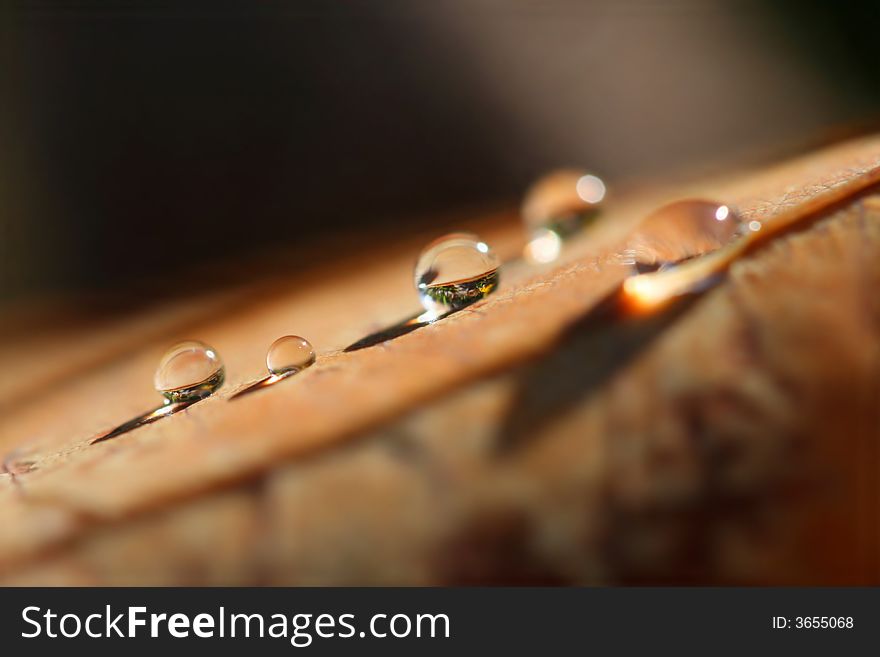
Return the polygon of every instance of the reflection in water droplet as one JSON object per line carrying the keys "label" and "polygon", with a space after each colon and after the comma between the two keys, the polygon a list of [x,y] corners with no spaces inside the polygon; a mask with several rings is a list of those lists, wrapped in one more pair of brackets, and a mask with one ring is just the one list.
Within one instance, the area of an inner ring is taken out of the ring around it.
{"label": "reflection in water droplet", "polygon": [[197,401],[210,395],[222,385],[225,375],[223,363],[215,350],[206,344],[196,341],[185,341],[172,346],[162,358],[154,376],[154,385],[157,391],[163,394],[170,403]]}
{"label": "reflection in water droplet", "polygon": [[732,241],[742,234],[742,223],[737,214],[727,205],[711,201],[694,199],[674,202],[664,206],[652,213],[641,222],[628,242],[623,255],[625,264],[633,264],[640,273],[666,269],[670,266],[719,249]]}
{"label": "reflection in water droplet", "polygon": [[269,348],[266,358],[266,365],[271,374],[279,376],[295,372],[308,367],[316,362],[316,354],[314,348],[308,340],[299,336],[288,335],[275,340]]}
{"label": "reflection in water droplet", "polygon": [[459,309],[486,297],[497,288],[499,278],[498,269],[501,261],[491,248],[476,235],[465,233],[454,233],[442,237],[429,244],[420,254],[414,270],[414,282],[426,310],[437,311]]}
{"label": "reflection in water droplet", "polygon": [[[531,239],[525,250],[525,257],[532,262],[545,263],[554,260],[559,254],[562,240],[577,232],[590,223],[598,216],[600,203],[605,198],[606,190],[604,182],[597,176],[577,170],[564,169],[555,171],[541,178],[530,187],[523,201],[522,216]],[[553,233],[556,237],[555,242],[547,233]]]}
{"label": "reflection in water droplet", "polygon": [[526,257],[535,262],[549,262],[550,251],[547,247],[546,231],[553,231],[561,240],[577,232],[594,221],[599,214],[599,205],[605,197],[605,184],[599,177],[589,173],[572,169],[559,169],[542,177],[529,188],[523,200],[522,217],[532,241],[543,239],[544,244],[532,247],[531,242],[526,248]]}
{"label": "reflection in water droplet", "polygon": [[605,198],[606,188],[604,182],[595,175],[576,170],[563,169],[551,172],[537,180],[528,190],[523,201],[522,214],[524,220],[530,229],[559,227],[562,235],[566,234],[565,228],[572,223],[579,224],[581,219],[594,217],[596,206]]}

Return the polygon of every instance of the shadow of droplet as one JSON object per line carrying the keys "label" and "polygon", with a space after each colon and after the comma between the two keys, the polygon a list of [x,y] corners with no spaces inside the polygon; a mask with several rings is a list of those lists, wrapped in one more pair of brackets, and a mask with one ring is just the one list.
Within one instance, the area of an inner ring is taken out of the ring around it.
{"label": "shadow of droplet", "polygon": [[424,314],[418,314],[389,327],[368,335],[345,348],[343,352],[351,352],[374,346],[397,338],[402,336],[447,317],[463,309],[468,306],[464,306],[447,312],[429,320],[419,320]]}
{"label": "shadow of droplet", "polygon": [[231,401],[238,399],[243,396],[261,390],[268,388],[301,372],[303,368],[299,369],[295,369],[280,375],[270,374],[263,378],[247,386],[243,389],[233,394],[228,400]]}
{"label": "shadow of droplet", "polygon": [[189,402],[185,402],[169,403],[152,410],[144,413],[126,422],[106,433],[93,439],[89,444],[94,444],[109,440],[131,431],[135,429],[152,423],[185,409],[202,400],[197,400]]}

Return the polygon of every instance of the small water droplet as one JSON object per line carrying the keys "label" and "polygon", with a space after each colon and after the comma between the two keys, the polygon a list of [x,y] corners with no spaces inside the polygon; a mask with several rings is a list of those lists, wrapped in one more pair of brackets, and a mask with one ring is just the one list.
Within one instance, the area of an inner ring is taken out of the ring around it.
{"label": "small water droplet", "polygon": [[316,354],[314,348],[308,340],[299,336],[288,335],[281,337],[274,341],[267,352],[266,361],[267,368],[271,374],[279,376],[295,372],[308,367],[316,362]]}
{"label": "small water droplet", "polygon": [[563,239],[578,231],[598,216],[598,206],[606,196],[606,186],[600,178],[594,175],[580,170],[562,169],[550,173],[537,180],[528,190],[523,201],[522,215],[528,231],[535,239],[541,237],[538,231],[551,230]]}
{"label": "small water droplet", "polygon": [[429,311],[435,311],[459,309],[486,297],[497,288],[499,278],[498,269],[501,261],[491,248],[477,236],[469,233],[454,233],[442,237],[432,242],[421,253],[414,269],[414,281],[424,307]]}
{"label": "small water droplet", "polygon": [[661,270],[695,257],[712,252],[728,244],[742,234],[742,222],[736,213],[727,205],[707,200],[691,199],[674,202],[664,206],[652,213],[641,222],[624,250],[622,262],[634,265],[639,273]]}
{"label": "small water droplet", "polygon": [[219,356],[213,348],[199,341],[185,341],[172,346],[162,357],[154,377],[154,385],[157,391],[164,395],[169,402],[173,403],[197,401],[210,395],[222,385],[225,375],[225,369]]}

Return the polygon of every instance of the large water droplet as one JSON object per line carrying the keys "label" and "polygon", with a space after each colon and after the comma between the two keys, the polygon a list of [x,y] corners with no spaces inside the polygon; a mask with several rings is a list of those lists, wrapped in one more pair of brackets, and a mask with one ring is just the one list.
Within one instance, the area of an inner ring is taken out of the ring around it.
{"label": "large water droplet", "polygon": [[222,385],[225,375],[224,366],[217,352],[211,347],[199,341],[184,341],[173,346],[162,357],[154,377],[154,385],[157,391],[163,394],[169,402],[175,403],[196,401],[210,395]]}
{"label": "large water droplet", "polygon": [[742,223],[736,213],[727,205],[712,201],[697,199],[691,199],[674,202],[661,207],[643,220],[628,241],[624,254],[625,261],[636,266],[640,272],[654,271],[719,249],[732,241],[742,234]]}
{"label": "large water droplet", "polygon": [[499,278],[498,269],[501,261],[491,248],[477,236],[469,233],[454,233],[442,237],[429,244],[419,256],[414,272],[414,281],[424,307],[429,311],[447,311],[461,308],[486,297],[497,288]]}
{"label": "large water droplet", "polygon": [[279,376],[295,372],[308,367],[316,362],[316,354],[314,348],[308,340],[299,336],[288,335],[281,337],[274,341],[267,352],[266,361],[267,367],[271,374]]}
{"label": "large water droplet", "polygon": [[579,170],[564,169],[551,172],[538,180],[528,190],[523,202],[522,215],[530,234],[543,229],[551,230],[563,238],[575,232],[594,219],[598,213],[598,206],[605,197],[606,189],[604,182],[598,176]]}

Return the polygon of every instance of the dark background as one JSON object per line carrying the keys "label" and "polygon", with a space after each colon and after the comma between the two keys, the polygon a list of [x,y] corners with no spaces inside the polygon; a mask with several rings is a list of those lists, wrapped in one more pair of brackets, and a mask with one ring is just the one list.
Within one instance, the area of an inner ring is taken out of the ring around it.
{"label": "dark background", "polygon": [[332,248],[334,236],[354,233],[367,249],[371,237],[427,225],[441,213],[516,200],[530,180],[552,166],[584,164],[614,181],[661,175],[675,167],[698,171],[713,164],[809,144],[874,119],[880,107],[880,66],[876,52],[880,3],[718,2],[687,0],[616,2],[611,0],[526,2],[522,0],[246,2],[239,3],[99,2],[23,2],[2,13],[0,39],[0,301],[31,298],[57,291],[115,289],[205,263],[234,263],[287,246]]}

